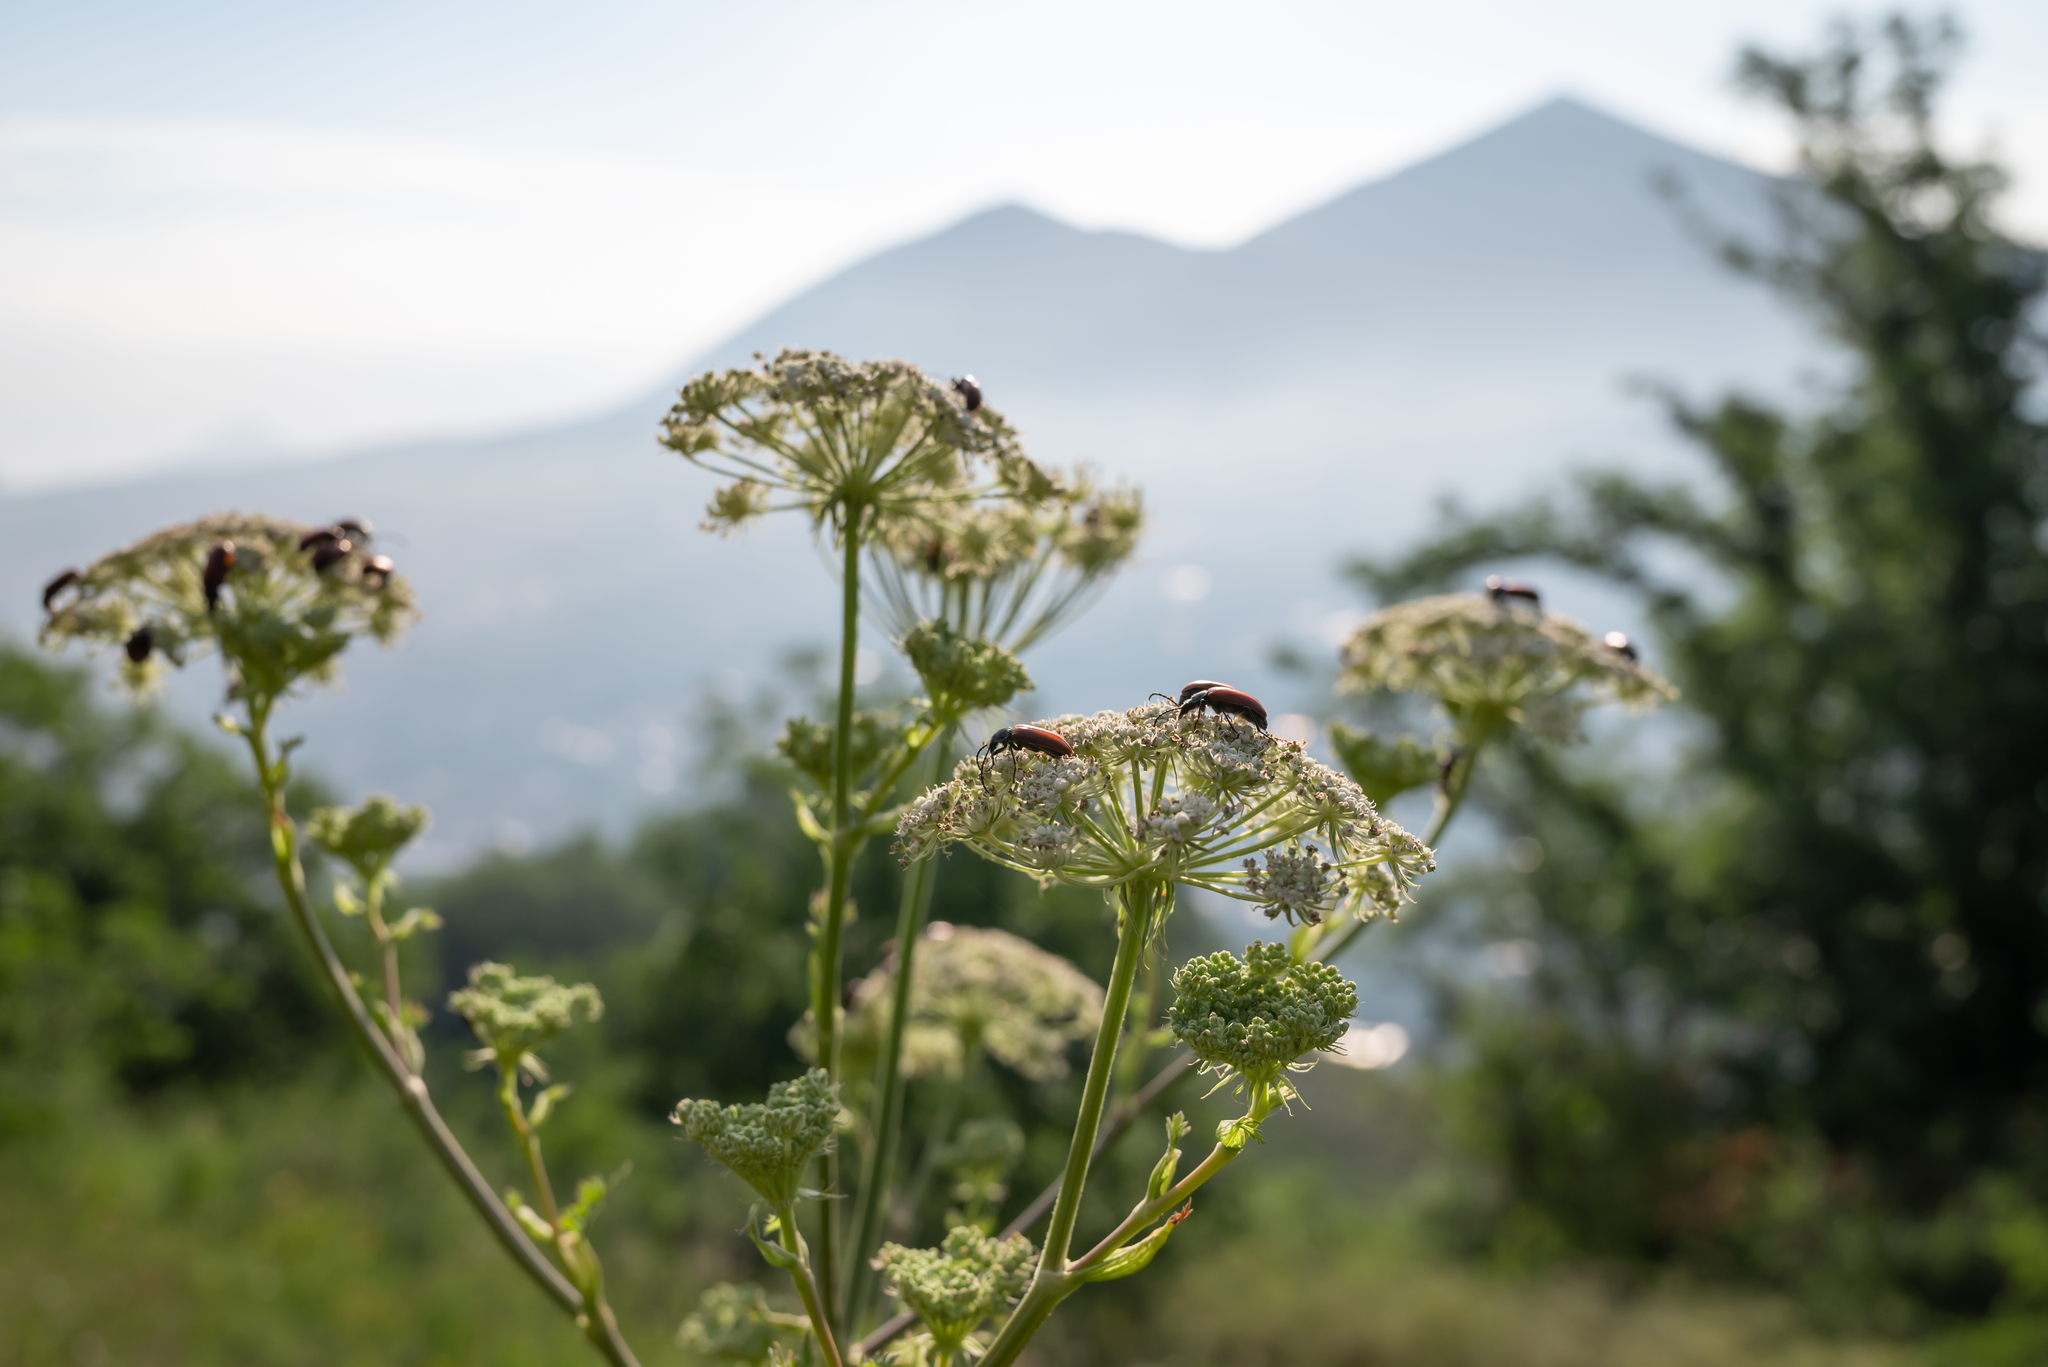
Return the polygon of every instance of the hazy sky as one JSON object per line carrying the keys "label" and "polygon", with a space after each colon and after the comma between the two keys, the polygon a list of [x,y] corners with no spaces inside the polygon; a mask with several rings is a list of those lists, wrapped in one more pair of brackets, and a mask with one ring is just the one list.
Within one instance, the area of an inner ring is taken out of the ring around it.
{"label": "hazy sky", "polygon": [[[1745,40],[1803,49],[1841,7],[1794,0],[1452,0],[1318,4],[1039,0],[1031,5],[892,3],[390,0],[313,3],[0,0],[0,486],[20,488],[95,480],[183,461],[276,449],[307,455],[388,437],[497,430],[582,415],[646,392],[698,351],[778,299],[865,253],[995,202],[1018,199],[1083,226],[1132,228],[1192,246],[1226,246],[1345,189],[1442,149],[1557,93],[1570,93],[1669,136],[1765,166],[1785,164],[1783,129],[1727,88],[1732,53]],[[1971,36],[1947,122],[1959,146],[1994,148],[2019,175],[2007,220],[2026,235],[2048,239],[2048,2],[1983,0],[1953,7]]]}

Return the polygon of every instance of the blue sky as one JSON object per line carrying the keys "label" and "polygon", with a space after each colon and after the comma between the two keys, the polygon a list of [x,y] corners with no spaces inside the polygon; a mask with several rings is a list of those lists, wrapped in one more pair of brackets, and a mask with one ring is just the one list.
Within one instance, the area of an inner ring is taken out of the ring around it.
{"label": "blue sky", "polygon": [[[765,306],[855,258],[994,202],[1018,199],[1082,225],[1133,228],[1192,245],[1222,246],[1564,92],[1693,144],[1769,167],[1785,163],[1782,129],[1729,92],[1726,75],[1739,42],[1803,47],[1839,7],[1792,0],[1353,3],[748,3],[179,3],[7,3],[0,5],[0,417],[0,488],[79,483],[239,452],[309,455],[411,434],[494,431],[596,411],[640,393]],[[2019,175],[2008,221],[2030,237],[2048,236],[2048,4],[1982,0],[1956,7],[1970,34],[1949,127],[1962,146],[1993,145]]]}

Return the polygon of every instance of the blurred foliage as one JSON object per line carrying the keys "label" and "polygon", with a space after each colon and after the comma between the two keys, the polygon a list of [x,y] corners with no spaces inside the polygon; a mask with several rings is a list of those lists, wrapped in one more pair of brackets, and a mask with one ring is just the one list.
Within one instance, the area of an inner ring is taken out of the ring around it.
{"label": "blurred foliage", "polygon": [[310,974],[303,971],[265,885],[270,856],[256,790],[224,757],[168,727],[152,712],[115,711],[94,704],[88,674],[49,667],[16,647],[0,642],[0,1135],[41,1122],[74,1057],[93,1060],[86,1072],[139,1092],[178,1082],[281,1075],[311,1043],[337,1038]]}
{"label": "blurred foliage", "polygon": [[1482,564],[1547,556],[1642,594],[1696,723],[1662,800],[1645,800],[1641,778],[1525,755],[1496,773],[1492,801],[1507,826],[1534,842],[1495,897],[1494,933],[1535,937],[1543,965],[1511,1001],[1459,1000],[1449,1018],[1471,1065],[1450,1084],[1462,1133],[1493,1185],[1466,1213],[1476,1243],[1508,1261],[1573,1252],[1632,1262],[1673,1260],[1767,1279],[1850,1321],[1878,1325],[2039,1305],[2037,1247],[2018,1234],[2048,1196],[2048,652],[2048,435],[2035,403],[2044,258],[1999,236],[1989,217],[1998,170],[1945,158],[1933,140],[1931,107],[1953,39],[1947,27],[1894,20],[1874,31],[1846,27],[1810,62],[1748,55],[1743,78],[1787,113],[1801,133],[1810,183],[1786,187],[1781,246],[1729,245],[1729,260],[1811,309],[1855,365],[1830,409],[1798,419],[1739,396],[1703,410],[1670,398],[1671,417],[1708,458],[1726,497],[1711,507],[1689,487],[1648,487],[1620,475],[1582,478],[1576,497],[1459,524],[1399,564],[1358,568],[1383,597],[1435,586]]}

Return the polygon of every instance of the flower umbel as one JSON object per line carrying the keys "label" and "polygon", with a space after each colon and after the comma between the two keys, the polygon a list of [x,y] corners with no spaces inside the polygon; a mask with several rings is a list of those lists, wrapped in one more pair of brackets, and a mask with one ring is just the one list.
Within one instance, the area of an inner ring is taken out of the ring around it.
{"label": "flower umbel", "polygon": [[984,405],[971,412],[958,392],[901,361],[851,362],[829,353],[789,349],[754,368],[708,373],[688,382],[662,424],[661,441],[696,464],[733,481],[713,496],[706,528],[730,532],[763,512],[800,508],[838,537],[861,517],[872,516],[877,532],[927,522],[948,507],[995,497],[1038,503],[1052,494],[1054,482],[1025,457],[1012,431],[999,415]]}
{"label": "flower umbel", "polygon": [[401,806],[391,797],[375,794],[354,808],[317,808],[304,825],[307,838],[330,854],[351,865],[366,884],[387,868],[396,855],[426,828],[430,816],[424,805]]}
{"label": "flower umbel", "polygon": [[799,1078],[770,1086],[766,1102],[722,1106],[715,1101],[684,1099],[677,1104],[671,1118],[714,1159],[737,1174],[780,1211],[788,1208],[800,1196],[803,1174],[813,1158],[833,1147],[839,1104],[837,1089],[822,1069],[811,1069]]}
{"label": "flower umbel", "polygon": [[[1068,1044],[1094,1033],[1102,1008],[1103,990],[1071,963],[1008,932],[939,922],[929,926],[915,956],[904,1048],[904,1076],[961,1075],[965,1063],[977,1049],[1024,1077],[1042,1081],[1066,1074]],[[887,1035],[895,975],[894,965],[886,964],[852,986],[852,1007],[845,1019],[842,1048],[851,1052],[853,1072]],[[816,1033],[808,1018],[792,1031],[792,1042],[806,1058],[815,1057]]]}
{"label": "flower umbel", "polygon": [[1344,648],[1342,686],[1359,693],[1379,688],[1430,695],[1468,733],[1511,723],[1536,740],[1566,742],[1578,737],[1581,714],[1594,702],[1611,701],[1639,711],[1676,699],[1676,689],[1629,654],[1609,645],[1566,617],[1547,612],[1524,599],[1473,594],[1451,594],[1409,601],[1379,611],[1362,624]]}
{"label": "flower umbel", "polygon": [[874,1266],[882,1272],[890,1291],[923,1323],[941,1352],[954,1351],[985,1318],[1003,1313],[1029,1283],[1035,1264],[1030,1240],[1021,1234],[998,1240],[968,1225],[953,1228],[938,1249],[915,1249],[892,1243],[884,1244],[874,1259]]}
{"label": "flower umbel", "polygon": [[764,1291],[757,1285],[717,1283],[701,1295],[698,1309],[685,1319],[676,1336],[677,1345],[698,1356],[743,1363],[759,1363],[767,1360],[780,1335],[809,1329],[805,1316],[779,1313],[770,1308]]}
{"label": "flower umbel", "polygon": [[601,1018],[604,1004],[592,984],[562,985],[549,976],[519,977],[509,965],[485,961],[470,968],[468,986],[451,994],[448,1007],[467,1021],[488,1050],[503,1063],[517,1063],[536,1073],[530,1061],[534,1050],[577,1024]]}
{"label": "flower umbel", "polygon": [[1171,982],[1177,994],[1168,1018],[1173,1032],[1207,1068],[1235,1072],[1255,1088],[1270,1086],[1284,1070],[1309,1053],[1332,1049],[1344,1034],[1357,1006],[1356,988],[1328,963],[1295,963],[1285,945],[1254,942],[1241,957],[1222,951],[1195,959],[1178,969]]}
{"label": "flower umbel", "polygon": [[[954,843],[965,843],[993,861],[1040,879],[1108,889],[1133,880],[1193,885],[1311,922],[1342,911],[1367,920],[1396,906],[1415,878],[1433,868],[1432,853],[1399,826],[1380,815],[1354,782],[1306,756],[1302,743],[1275,738],[1229,717],[1181,717],[1172,703],[1151,703],[1126,711],[1062,717],[1037,724],[1065,737],[1075,753],[1057,758],[1023,750],[961,762],[952,779],[911,802],[898,822],[896,852],[906,864]],[[1316,845],[1314,874],[1302,866],[1306,842]],[[1253,857],[1277,846],[1283,851],[1261,866]]]}
{"label": "flower umbel", "polygon": [[230,697],[275,700],[301,680],[328,681],[336,674],[336,659],[352,638],[365,635],[389,644],[416,615],[409,586],[384,557],[367,554],[368,531],[355,523],[324,531],[258,515],[222,514],[161,531],[52,582],[40,640],[51,648],[73,639],[123,649],[122,679],[136,693],[146,692],[160,682],[166,664],[179,667],[196,654],[218,648],[230,675]]}

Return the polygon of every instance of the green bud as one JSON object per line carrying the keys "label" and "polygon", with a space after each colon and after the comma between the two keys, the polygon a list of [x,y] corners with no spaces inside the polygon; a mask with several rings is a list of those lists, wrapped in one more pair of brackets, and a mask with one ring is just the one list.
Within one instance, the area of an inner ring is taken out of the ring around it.
{"label": "green bud", "polygon": [[1357,1006],[1356,987],[1326,963],[1293,963],[1284,945],[1253,944],[1242,959],[1224,951],[1192,960],[1176,972],[1171,982],[1177,994],[1168,1018],[1176,1036],[1209,1068],[1234,1071],[1256,1087],[1269,1084],[1304,1054],[1333,1048],[1342,1037]]}
{"label": "green bud", "polygon": [[676,1337],[677,1345],[696,1356],[741,1363],[760,1363],[766,1361],[780,1334],[808,1323],[803,1318],[780,1315],[770,1309],[765,1293],[759,1286],[718,1283],[701,1294],[698,1309],[685,1319]]}
{"label": "green bud", "polygon": [[548,976],[521,978],[509,965],[487,962],[473,966],[468,976],[469,986],[451,994],[448,1007],[468,1022],[480,1040],[502,1063],[523,1062],[533,1050],[575,1025],[601,1018],[604,1006],[596,988],[589,983],[565,987]]}
{"label": "green bud", "polygon": [[305,825],[305,835],[313,844],[351,865],[366,883],[390,864],[397,854],[426,828],[430,819],[427,808],[417,805],[402,807],[386,795],[373,795],[354,808],[327,807],[314,810]]}
{"label": "green bud", "polygon": [[895,1243],[884,1244],[873,1260],[892,1294],[917,1316],[940,1346],[954,1350],[986,1318],[1004,1313],[1029,1284],[1035,1262],[1030,1240],[1021,1234],[998,1240],[966,1225],[954,1228],[939,1249],[911,1249]]}
{"label": "green bud", "polygon": [[956,720],[972,712],[1004,706],[1018,693],[1031,690],[1034,684],[1021,662],[1008,650],[996,642],[964,635],[944,621],[923,621],[905,635],[900,645],[925,687],[932,712],[938,717]]}
{"label": "green bud", "polygon": [[[835,726],[798,716],[788,721],[776,744],[777,753],[824,792],[831,791],[834,773]],[[851,773],[857,778],[875,769],[885,756],[904,741],[905,728],[877,712],[854,712],[850,756]]]}
{"label": "green bud", "polygon": [[1146,1200],[1150,1201],[1159,1199],[1173,1186],[1182,1152],[1177,1145],[1190,1129],[1184,1113],[1177,1112],[1166,1120],[1167,1150],[1155,1167],[1148,1182]]}
{"label": "green bud", "polygon": [[713,1101],[685,1099],[677,1104],[671,1118],[716,1161],[735,1172],[779,1211],[798,1199],[802,1177],[812,1159],[833,1146],[839,1105],[837,1089],[822,1069],[811,1069],[798,1079],[771,1085],[765,1103],[723,1106]]}

